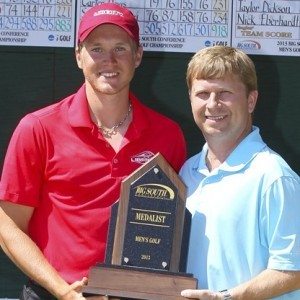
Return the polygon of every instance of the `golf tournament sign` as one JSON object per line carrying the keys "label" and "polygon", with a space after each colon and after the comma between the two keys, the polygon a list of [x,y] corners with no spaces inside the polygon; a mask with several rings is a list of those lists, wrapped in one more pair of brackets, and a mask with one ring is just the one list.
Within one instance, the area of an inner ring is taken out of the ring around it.
{"label": "golf tournament sign", "polygon": [[89,283],[84,292],[88,294],[108,295],[123,298],[152,300],[167,299],[182,299],[180,292],[184,289],[197,287],[197,280],[190,274],[180,272],[180,267],[184,259],[183,254],[186,250],[182,251],[182,244],[183,234],[186,229],[185,222],[186,210],[185,206],[186,190],[185,186],[176,173],[159,153],[134,172],[122,182],[120,200],[113,208],[110,224],[105,264],[99,264],[90,269]]}

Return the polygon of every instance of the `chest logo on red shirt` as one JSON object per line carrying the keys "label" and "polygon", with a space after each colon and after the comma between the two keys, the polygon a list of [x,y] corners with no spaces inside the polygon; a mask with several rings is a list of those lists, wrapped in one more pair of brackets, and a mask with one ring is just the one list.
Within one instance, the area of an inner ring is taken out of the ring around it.
{"label": "chest logo on red shirt", "polygon": [[139,164],[143,164],[149,161],[154,155],[154,153],[150,151],[145,151],[143,152],[142,152],[131,157],[131,162],[137,163]]}

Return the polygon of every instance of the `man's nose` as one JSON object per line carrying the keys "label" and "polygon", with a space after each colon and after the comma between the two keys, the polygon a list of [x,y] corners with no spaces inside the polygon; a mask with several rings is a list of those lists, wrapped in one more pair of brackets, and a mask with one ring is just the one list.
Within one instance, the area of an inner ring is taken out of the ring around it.
{"label": "man's nose", "polygon": [[217,93],[211,93],[207,102],[207,106],[209,107],[213,107],[218,106],[219,102],[218,95]]}
{"label": "man's nose", "polygon": [[108,62],[114,62],[116,61],[115,57],[115,53],[112,51],[106,51],[103,55],[103,61]]}

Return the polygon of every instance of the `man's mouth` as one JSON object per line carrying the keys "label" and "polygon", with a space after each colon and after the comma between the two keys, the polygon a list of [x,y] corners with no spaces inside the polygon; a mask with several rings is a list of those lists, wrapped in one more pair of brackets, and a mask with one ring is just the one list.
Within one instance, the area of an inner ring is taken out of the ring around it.
{"label": "man's mouth", "polygon": [[100,72],[99,75],[105,77],[106,78],[110,78],[114,77],[118,75],[118,73],[114,72]]}
{"label": "man's mouth", "polygon": [[226,118],[226,116],[206,116],[206,120],[207,119],[215,121],[219,121],[222,120]]}

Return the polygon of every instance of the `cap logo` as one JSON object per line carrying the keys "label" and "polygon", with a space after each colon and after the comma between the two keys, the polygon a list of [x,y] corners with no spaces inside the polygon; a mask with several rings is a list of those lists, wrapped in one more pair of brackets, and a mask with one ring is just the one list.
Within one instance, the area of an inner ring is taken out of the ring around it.
{"label": "cap logo", "polygon": [[109,15],[119,15],[117,16],[123,17],[123,13],[120,12],[115,10],[100,10],[96,12],[95,12],[93,16],[97,16],[106,14]]}

